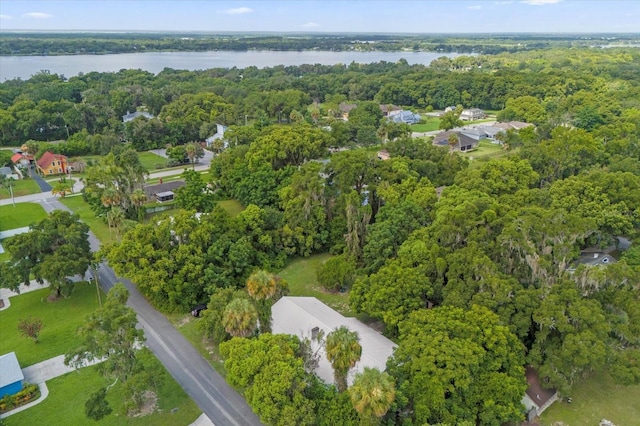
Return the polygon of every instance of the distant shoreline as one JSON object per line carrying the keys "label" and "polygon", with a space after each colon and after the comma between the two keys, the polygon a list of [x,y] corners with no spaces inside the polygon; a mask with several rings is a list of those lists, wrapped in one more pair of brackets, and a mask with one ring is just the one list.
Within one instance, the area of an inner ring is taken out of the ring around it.
{"label": "distant shoreline", "polygon": [[218,33],[180,32],[171,33],[151,32],[41,32],[6,31],[0,32],[0,56],[63,56],[164,52],[207,52],[226,51],[241,52],[262,51],[285,52],[318,51],[343,52],[417,52],[494,54],[554,48],[635,47],[640,46],[640,33],[602,34],[496,33],[474,34],[426,34],[344,33],[317,34],[313,33]]}

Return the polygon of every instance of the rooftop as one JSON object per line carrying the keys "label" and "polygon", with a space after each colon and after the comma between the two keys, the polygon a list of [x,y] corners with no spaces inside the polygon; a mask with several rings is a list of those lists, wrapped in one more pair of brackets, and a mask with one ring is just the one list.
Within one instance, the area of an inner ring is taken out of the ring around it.
{"label": "rooftop", "polygon": [[55,160],[62,159],[66,160],[67,158],[66,156],[59,154],[55,154],[49,151],[46,151],[38,161],[37,159],[37,165],[42,168],[49,165],[50,164]]}
{"label": "rooftop", "polygon": [[147,112],[143,111],[138,111],[131,113],[127,110],[127,114],[123,115],[122,118],[124,123],[131,121],[140,116],[142,116],[146,118],[147,119],[153,119],[154,117],[153,115]]}
{"label": "rooftop", "polygon": [[24,376],[20,367],[19,363],[15,354],[15,352],[11,352],[0,356],[0,388],[9,385],[18,381],[24,380]]}
{"label": "rooftop", "polygon": [[154,196],[159,195],[166,192],[174,191],[179,188],[185,185],[185,182],[181,180],[176,180],[178,181],[173,181],[169,182],[156,184],[152,185],[147,185],[143,188],[146,195],[149,199]]}
{"label": "rooftop", "polygon": [[[371,328],[354,318],[345,317],[313,297],[283,297],[272,306],[273,326],[273,333],[292,334],[302,338],[310,338],[313,329],[317,327],[326,335],[342,325],[358,333],[362,350],[361,359],[351,371],[348,380],[350,384],[356,372],[361,372],[366,367],[374,367],[382,371],[386,369],[387,359],[391,356],[396,345],[390,340]],[[326,383],[334,383],[333,372],[331,365],[327,359],[323,348],[320,355],[319,365],[315,373]]]}

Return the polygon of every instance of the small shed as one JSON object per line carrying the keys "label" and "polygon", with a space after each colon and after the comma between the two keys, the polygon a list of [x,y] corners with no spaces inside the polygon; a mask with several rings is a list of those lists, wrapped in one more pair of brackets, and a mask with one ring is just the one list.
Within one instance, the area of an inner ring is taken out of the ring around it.
{"label": "small shed", "polygon": [[164,202],[171,201],[174,199],[174,195],[175,195],[173,191],[166,191],[164,192],[160,192],[156,194],[156,198],[158,202]]}
{"label": "small shed", "polygon": [[147,199],[150,200],[156,199],[157,201],[162,202],[170,201],[174,199],[175,191],[179,188],[185,186],[185,182],[181,180],[175,181],[150,185],[145,185],[144,189]]}
{"label": "small shed", "polygon": [[12,395],[17,393],[22,390],[24,377],[22,370],[16,357],[15,352],[11,352],[0,356],[0,398],[6,395]]}

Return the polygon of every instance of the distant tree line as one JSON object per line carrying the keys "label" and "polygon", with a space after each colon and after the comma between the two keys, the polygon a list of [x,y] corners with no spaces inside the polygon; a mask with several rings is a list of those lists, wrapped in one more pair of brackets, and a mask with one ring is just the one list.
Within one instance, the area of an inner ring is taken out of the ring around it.
{"label": "distant tree line", "polygon": [[[499,34],[488,37],[484,35],[400,35],[366,34],[355,36],[348,34],[263,35],[236,34],[168,33],[164,34],[136,33],[123,34],[95,33],[22,33],[18,34],[4,33],[0,35],[0,55],[60,55],[134,53],[161,51],[184,51],[189,52],[223,50],[232,51],[263,50],[297,51],[311,49],[333,51],[358,50],[367,51],[397,51],[409,49],[429,51],[495,54],[505,52],[512,52],[558,47],[587,47],[591,45],[606,45],[609,41],[596,38],[585,40],[583,35],[561,35]],[[615,38],[616,43],[638,40],[627,34],[620,34]]]}

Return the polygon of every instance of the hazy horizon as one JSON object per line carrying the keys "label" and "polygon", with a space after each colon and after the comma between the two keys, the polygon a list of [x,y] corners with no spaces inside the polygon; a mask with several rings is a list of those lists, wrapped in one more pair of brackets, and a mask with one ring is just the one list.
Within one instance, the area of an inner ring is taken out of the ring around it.
{"label": "hazy horizon", "polygon": [[640,31],[640,2],[627,0],[603,1],[548,0],[491,1],[487,0],[443,1],[289,1],[108,1],[27,1],[3,0],[0,6],[0,32],[16,31],[27,32],[131,32],[256,33],[379,34],[497,34],[506,33],[557,34],[607,34],[635,33]]}

